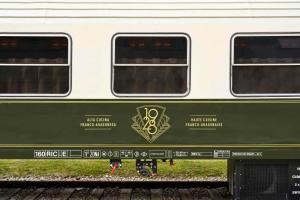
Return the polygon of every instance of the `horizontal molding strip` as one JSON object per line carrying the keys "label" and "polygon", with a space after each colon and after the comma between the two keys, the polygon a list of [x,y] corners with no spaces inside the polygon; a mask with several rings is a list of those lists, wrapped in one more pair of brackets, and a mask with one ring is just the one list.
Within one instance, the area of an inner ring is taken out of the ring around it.
{"label": "horizontal molding strip", "polygon": [[81,0],[75,1],[62,1],[28,1],[24,0],[12,1],[0,1],[0,18],[16,18],[20,17],[27,18],[115,18],[119,17],[130,18],[206,18],[221,18],[226,17],[230,18],[239,17],[300,17],[300,1],[278,1],[274,0],[270,1],[213,1],[215,2],[197,0],[185,2],[183,0],[161,1],[115,1],[90,1],[86,2]]}
{"label": "horizontal molding strip", "polygon": [[201,144],[197,145],[177,144],[172,145],[168,144],[151,144],[147,145],[143,144],[0,144],[0,148],[51,148],[55,147],[62,148],[75,148],[73,147],[82,148],[99,148],[97,147],[106,148],[121,148],[125,147],[140,148],[180,148],[231,148],[286,148],[299,148],[300,144],[222,144],[218,145],[214,144]]}

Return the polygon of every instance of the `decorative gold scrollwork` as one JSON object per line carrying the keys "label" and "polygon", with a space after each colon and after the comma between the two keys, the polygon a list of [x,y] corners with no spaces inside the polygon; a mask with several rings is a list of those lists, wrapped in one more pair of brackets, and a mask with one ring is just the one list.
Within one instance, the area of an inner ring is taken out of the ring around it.
{"label": "decorative gold scrollwork", "polygon": [[151,143],[155,140],[161,135],[168,130],[171,126],[168,122],[169,122],[170,118],[166,115],[165,114],[166,108],[158,105],[146,105],[137,108],[137,112],[138,114],[132,118],[133,122],[134,122],[131,127],[142,136],[149,142]]}

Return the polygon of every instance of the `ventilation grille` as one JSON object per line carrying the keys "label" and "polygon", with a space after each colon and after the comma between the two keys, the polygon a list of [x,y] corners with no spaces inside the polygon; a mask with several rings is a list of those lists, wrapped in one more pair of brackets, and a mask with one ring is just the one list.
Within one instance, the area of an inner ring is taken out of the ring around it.
{"label": "ventilation grille", "polygon": [[265,162],[259,162],[251,163],[251,161],[240,163],[239,162],[236,166],[237,173],[236,178],[236,199],[239,200],[283,200],[288,199],[288,194],[289,176],[288,172],[289,167],[288,164],[264,161]]}

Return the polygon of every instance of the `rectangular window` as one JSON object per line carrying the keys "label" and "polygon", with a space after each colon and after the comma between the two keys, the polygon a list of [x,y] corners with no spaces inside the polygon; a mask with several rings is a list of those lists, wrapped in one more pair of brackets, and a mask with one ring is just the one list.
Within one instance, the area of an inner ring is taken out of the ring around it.
{"label": "rectangular window", "polygon": [[300,36],[293,34],[238,34],[232,39],[232,64],[231,68],[232,72],[231,78],[232,90],[234,94],[241,96],[283,96],[296,95],[300,94]]}
{"label": "rectangular window", "polygon": [[68,94],[70,90],[70,77],[71,73],[70,56],[70,39],[67,35],[61,34],[0,34],[0,96],[64,96]]}
{"label": "rectangular window", "polygon": [[115,41],[115,63],[118,64],[187,64],[187,41],[186,37],[126,37],[118,36]]}
{"label": "rectangular window", "polygon": [[189,76],[190,66],[189,62],[190,52],[189,53],[190,42],[189,38],[184,34],[118,34],[113,39],[113,79],[112,77],[113,92],[119,96],[183,96],[187,94],[189,90]]}

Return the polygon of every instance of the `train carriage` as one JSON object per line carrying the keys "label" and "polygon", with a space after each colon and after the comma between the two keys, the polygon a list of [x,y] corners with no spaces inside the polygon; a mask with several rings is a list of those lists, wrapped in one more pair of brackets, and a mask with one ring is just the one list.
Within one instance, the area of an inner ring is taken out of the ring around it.
{"label": "train carriage", "polygon": [[137,169],[150,162],[154,167],[157,159],[227,159],[230,190],[235,199],[299,199],[300,155],[299,119],[300,107],[300,1],[260,0],[245,1],[227,0],[212,1],[198,0],[181,1],[177,0],[136,0],[116,1],[92,0],[88,1],[74,0],[14,0],[0,2],[0,159],[52,159],[56,158],[97,159],[108,159],[117,164],[122,159],[137,159]]}

